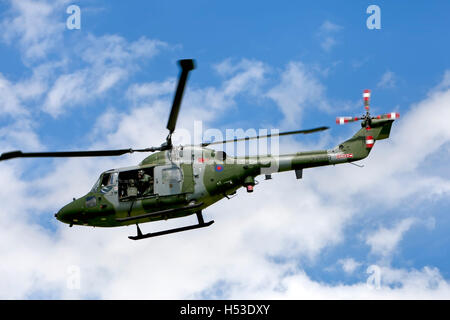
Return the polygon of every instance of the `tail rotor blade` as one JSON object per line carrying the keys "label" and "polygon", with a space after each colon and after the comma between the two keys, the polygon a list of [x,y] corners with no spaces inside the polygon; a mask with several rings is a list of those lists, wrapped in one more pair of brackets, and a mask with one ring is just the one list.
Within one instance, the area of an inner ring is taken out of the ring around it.
{"label": "tail rotor blade", "polygon": [[394,112],[384,115],[387,119],[396,119],[400,117],[400,114],[395,112]]}
{"label": "tail rotor blade", "polygon": [[367,89],[363,91],[363,96],[365,109],[366,109],[368,112],[370,108],[369,104],[370,106],[370,99],[371,91],[368,89]]}
{"label": "tail rotor blade", "polygon": [[400,118],[400,114],[397,112],[391,112],[391,113],[380,115],[373,117],[373,119],[390,119],[394,120]]}
{"label": "tail rotor blade", "polygon": [[354,122],[362,119],[358,117],[337,117],[336,120],[336,124],[342,125],[350,122]]}

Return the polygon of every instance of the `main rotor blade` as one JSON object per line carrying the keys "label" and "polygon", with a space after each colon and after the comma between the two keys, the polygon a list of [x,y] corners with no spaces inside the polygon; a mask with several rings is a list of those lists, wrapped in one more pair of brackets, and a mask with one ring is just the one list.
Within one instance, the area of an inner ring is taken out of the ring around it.
{"label": "main rotor blade", "polygon": [[0,161],[16,158],[27,158],[50,157],[88,157],[111,156],[118,156],[123,155],[127,153],[140,152],[152,152],[160,149],[159,147],[153,148],[139,149],[127,149],[107,150],[85,151],[76,151],[54,152],[40,152],[24,153],[21,151],[17,151],[7,152],[0,155]]}
{"label": "main rotor blade", "polygon": [[167,128],[171,134],[174,132],[181,103],[182,98],[185,86],[189,72],[195,68],[194,60],[190,59],[186,59],[184,60],[179,60],[178,62],[182,70],[179,79],[169,118],[167,124]]}
{"label": "main rotor blade", "polygon": [[267,138],[278,136],[292,135],[295,134],[307,134],[322,131],[327,130],[330,128],[328,127],[320,127],[316,128],[304,130],[291,131],[273,134],[264,135],[260,136],[250,137],[235,139],[221,141],[213,142],[207,142],[200,144],[204,147],[211,145],[218,144],[222,144],[226,143],[233,142],[243,141],[256,139]]}

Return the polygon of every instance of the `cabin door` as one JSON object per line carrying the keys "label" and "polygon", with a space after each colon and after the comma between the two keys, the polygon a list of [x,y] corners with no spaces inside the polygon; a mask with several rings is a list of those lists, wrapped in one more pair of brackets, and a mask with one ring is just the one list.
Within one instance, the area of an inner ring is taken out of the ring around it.
{"label": "cabin door", "polygon": [[170,165],[157,166],[154,168],[155,182],[155,193],[161,196],[174,195],[182,193],[182,173],[180,168],[172,164]]}

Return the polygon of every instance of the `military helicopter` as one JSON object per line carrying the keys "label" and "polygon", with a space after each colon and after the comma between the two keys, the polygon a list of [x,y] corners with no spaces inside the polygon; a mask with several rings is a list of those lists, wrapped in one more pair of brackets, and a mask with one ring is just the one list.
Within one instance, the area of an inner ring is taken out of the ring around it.
{"label": "military helicopter", "polygon": [[[366,112],[362,117],[340,117],[335,120],[338,125],[361,120],[361,129],[351,138],[332,149],[302,152],[292,154],[238,157],[228,156],[225,152],[207,148],[211,145],[298,134],[308,134],[329,129],[324,127],[237,139],[202,143],[198,145],[176,146],[172,145],[172,135],[175,129],[185,85],[190,71],[195,68],[194,60],[187,59],[177,61],[181,69],[175,94],[167,125],[169,132],[165,142],[158,147],[151,147],[143,149],[130,149],[83,151],[43,152],[25,153],[21,151],[14,151],[1,154],[0,161],[16,158],[55,157],[88,157],[117,156],[137,152],[154,152],[136,166],[109,170],[102,173],[90,191],[83,197],[75,199],[57,212],[54,217],[70,226],[77,225],[99,227],[116,227],[137,224],[137,235],[128,237],[133,240],[137,240],[211,226],[215,221],[205,222],[202,214],[203,210],[220,200],[236,194],[237,189],[244,187],[248,193],[253,192],[256,182],[255,177],[265,173],[265,179],[271,179],[271,174],[277,172],[294,171],[297,179],[302,179],[303,169],[336,164],[349,163],[367,158],[376,140],[388,139],[393,121],[399,117],[398,112],[372,117],[369,111],[370,90],[365,90],[363,95]],[[198,224],[143,234],[138,224],[183,217],[196,213]]]}

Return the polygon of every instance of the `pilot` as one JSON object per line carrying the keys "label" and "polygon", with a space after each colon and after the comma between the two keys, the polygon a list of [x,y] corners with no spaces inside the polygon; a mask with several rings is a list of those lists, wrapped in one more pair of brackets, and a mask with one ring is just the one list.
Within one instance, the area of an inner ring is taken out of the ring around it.
{"label": "pilot", "polygon": [[144,170],[139,170],[138,173],[138,189],[142,197],[150,194],[152,194],[153,188],[153,181],[152,177],[144,172]]}

